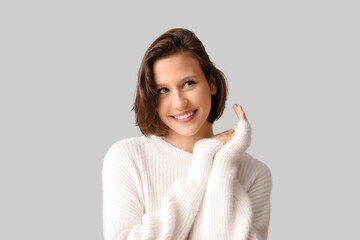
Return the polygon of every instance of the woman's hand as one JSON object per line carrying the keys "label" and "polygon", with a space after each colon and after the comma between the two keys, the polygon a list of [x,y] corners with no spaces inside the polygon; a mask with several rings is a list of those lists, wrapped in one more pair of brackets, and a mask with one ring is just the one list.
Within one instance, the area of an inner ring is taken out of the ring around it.
{"label": "woman's hand", "polygon": [[225,144],[226,143],[232,138],[234,133],[234,129],[230,129],[230,130],[225,131],[221,133],[217,134],[212,137],[213,138],[217,139],[221,141]]}
{"label": "woman's hand", "polygon": [[[230,130],[225,131],[221,133],[217,134],[212,137],[213,138],[217,139],[221,141],[225,144],[226,143],[233,137],[234,133],[234,129],[230,129]],[[239,120],[247,120],[246,116],[241,106],[241,105],[234,104],[233,106],[233,110],[234,110]]]}

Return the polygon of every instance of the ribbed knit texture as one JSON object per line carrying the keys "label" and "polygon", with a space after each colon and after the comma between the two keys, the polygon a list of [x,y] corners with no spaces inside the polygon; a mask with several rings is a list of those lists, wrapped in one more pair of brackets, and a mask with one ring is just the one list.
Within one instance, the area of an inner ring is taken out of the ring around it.
{"label": "ribbed knit texture", "polygon": [[103,181],[103,223],[105,240],[136,239],[200,239],[224,239],[263,240],[267,239],[270,216],[270,197],[272,182],[270,170],[266,165],[245,152],[251,141],[251,127],[247,120],[241,120],[236,124],[234,137],[225,144],[216,139],[202,139],[195,144],[193,154],[172,145],[161,138],[153,135],[149,139],[143,136],[121,140],[113,144],[105,155],[102,173]]}

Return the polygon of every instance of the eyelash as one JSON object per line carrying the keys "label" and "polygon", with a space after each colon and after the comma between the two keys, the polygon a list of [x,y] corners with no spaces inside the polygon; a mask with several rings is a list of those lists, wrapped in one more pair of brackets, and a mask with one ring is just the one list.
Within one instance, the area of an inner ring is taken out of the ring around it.
{"label": "eyelash", "polygon": [[[195,82],[191,80],[187,81],[183,84],[186,85],[187,83],[191,83],[191,85],[190,86],[195,84]],[[165,94],[160,92],[164,89],[167,90],[169,90],[167,88],[162,88],[158,90],[157,93],[160,94]]]}

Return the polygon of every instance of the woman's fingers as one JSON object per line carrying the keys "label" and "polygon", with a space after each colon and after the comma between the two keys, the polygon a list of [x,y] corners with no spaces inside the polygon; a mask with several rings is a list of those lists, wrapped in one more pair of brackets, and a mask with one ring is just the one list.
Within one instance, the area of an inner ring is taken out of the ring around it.
{"label": "woman's fingers", "polygon": [[247,118],[243,110],[241,105],[234,104],[233,107],[234,110],[237,115],[238,119],[241,120],[247,120]]}
{"label": "woman's fingers", "polygon": [[233,136],[234,132],[234,129],[230,129],[230,130],[225,131],[221,133],[214,135],[213,138],[215,138],[223,142],[224,143],[228,142]]}

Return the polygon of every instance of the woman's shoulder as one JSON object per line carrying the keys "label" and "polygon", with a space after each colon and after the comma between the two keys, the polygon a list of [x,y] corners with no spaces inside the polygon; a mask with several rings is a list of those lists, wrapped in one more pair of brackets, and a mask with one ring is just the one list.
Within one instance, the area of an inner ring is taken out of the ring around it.
{"label": "woman's shoulder", "polygon": [[239,176],[243,176],[248,179],[252,179],[254,180],[258,178],[265,178],[266,180],[271,182],[272,178],[272,176],[271,171],[269,167],[265,162],[261,161],[247,152],[244,152],[241,156],[239,163],[239,171],[240,169]]}
{"label": "woman's shoulder", "polygon": [[103,161],[103,175],[110,176],[111,174],[115,174],[118,176],[125,174],[131,174],[139,172],[139,168],[143,165],[142,162],[145,156],[147,156],[149,141],[148,137],[142,136],[137,137],[133,137],[121,139],[116,141],[112,143],[106,152]]}
{"label": "woman's shoulder", "polygon": [[143,136],[139,136],[137,137],[131,137],[118,140],[112,143],[106,152],[104,162],[108,162],[110,161],[114,162],[118,162],[131,161],[132,162],[137,159],[139,155],[141,155],[146,151],[149,139],[147,137]]}
{"label": "woman's shoulder", "polygon": [[243,157],[247,161],[250,163],[252,163],[255,167],[264,171],[270,171],[270,169],[268,165],[264,162],[255,157],[249,153],[248,152],[244,152]]}
{"label": "woman's shoulder", "polygon": [[127,145],[139,145],[144,144],[144,143],[148,138],[145,136],[134,136],[136,137],[131,137],[120,139],[116,141],[112,144],[112,146]]}
{"label": "woman's shoulder", "polygon": [[142,136],[138,136],[136,137],[131,137],[118,140],[111,144],[109,148],[108,149],[107,154],[111,153],[114,154],[114,153],[121,154],[130,154],[134,152],[138,152],[143,149],[145,149],[145,147],[148,143],[149,140],[148,137]]}

